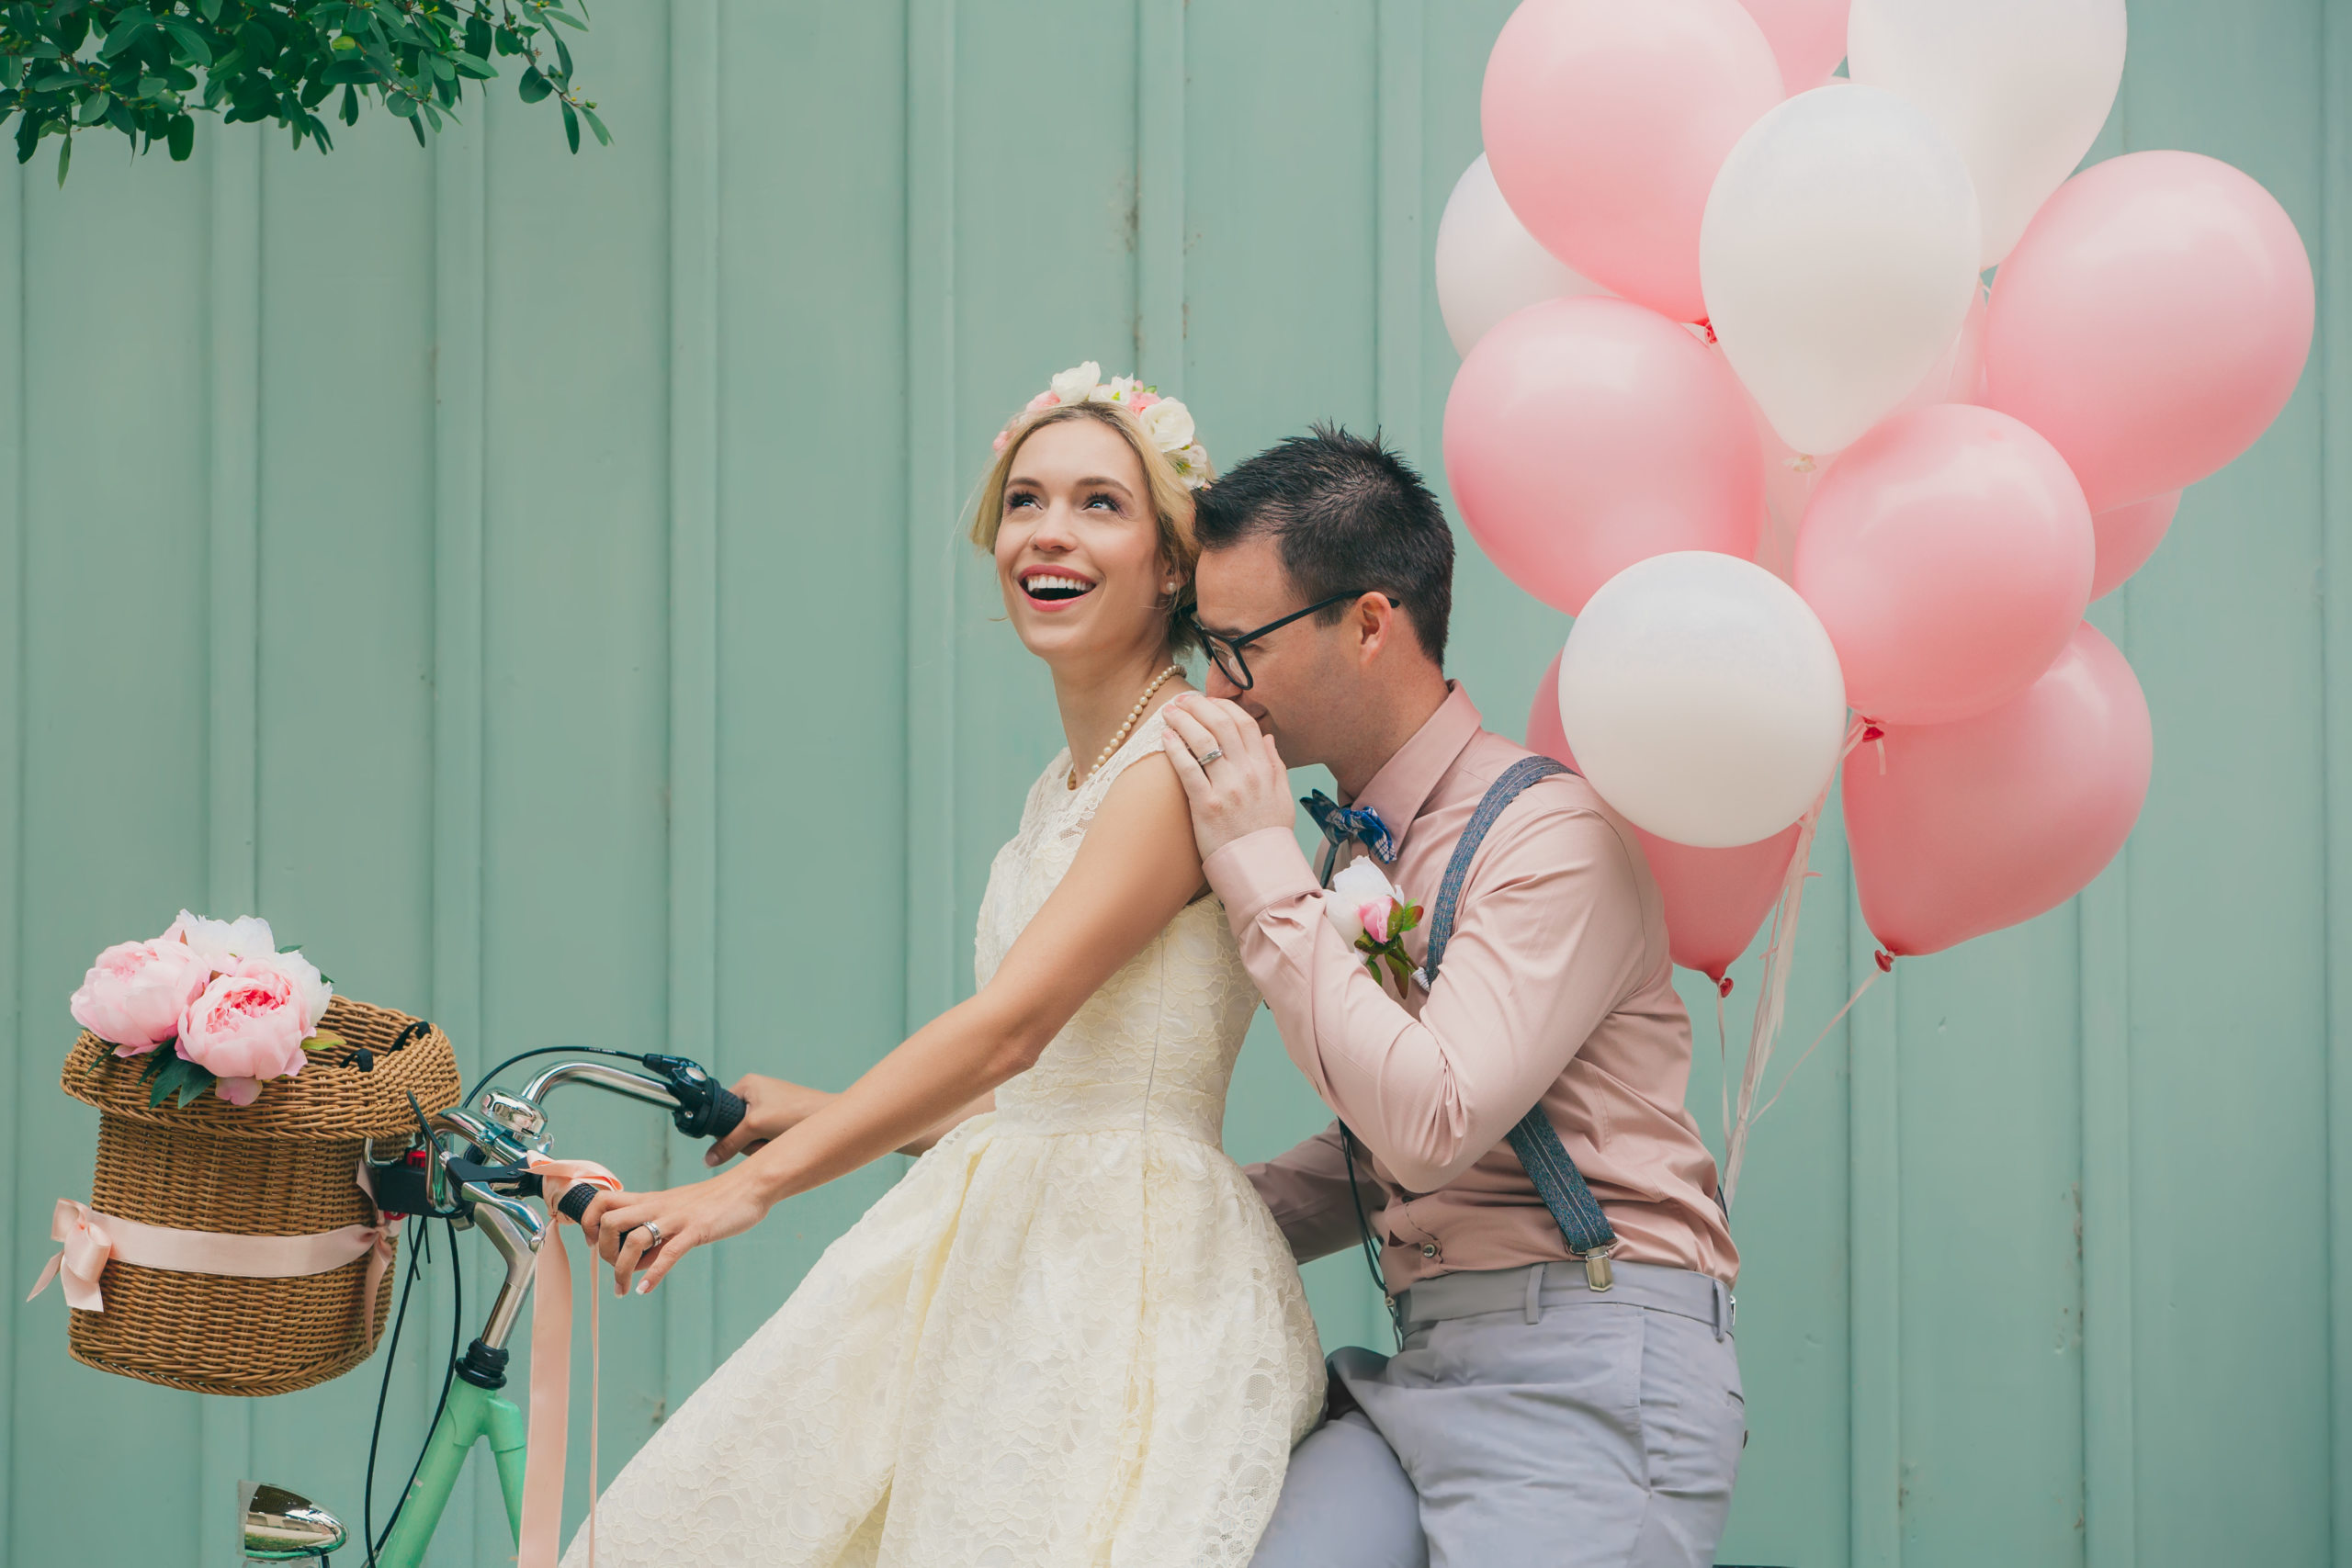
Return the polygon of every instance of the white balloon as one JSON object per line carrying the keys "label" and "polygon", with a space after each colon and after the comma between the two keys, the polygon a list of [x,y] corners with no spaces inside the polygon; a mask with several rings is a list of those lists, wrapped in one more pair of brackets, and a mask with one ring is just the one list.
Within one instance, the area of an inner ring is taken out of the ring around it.
{"label": "white balloon", "polygon": [[1495,324],[1521,309],[1553,298],[1609,293],[1556,258],[1528,233],[1507,204],[1482,153],[1459,178],[1439,221],[1434,264],[1439,307],[1456,352],[1463,355]]}
{"label": "white balloon", "polygon": [[1853,0],[1849,23],[1849,71],[1854,81],[1899,92],[1929,114],[1940,126],[1971,168],[1983,214],[1979,266],[1995,265],[2009,253],[2041,204],[2073,173],[2099,133],[2116,96],[2125,59],[2127,24],[2124,0]]}
{"label": "white balloon", "polygon": [[1830,638],[1812,611],[1789,585],[1754,563],[1724,554],[1687,550],[1653,557],[1626,569],[1598,591],[1577,619],[1562,658],[1558,686],[1563,731],[1588,781],[1608,804],[1635,824],[1671,842],[1727,848],[1771,837],[1801,818],[1826,788],[1840,758],[1847,723],[1843,680]]}
{"label": "white balloon", "polygon": [[1910,393],[1953,344],[1977,292],[1979,232],[1975,199],[1965,164],[1924,110],[1883,89],[1840,84],[1796,96],[1762,116],[1732,149],[1713,186],[1701,231],[1701,271],[1711,322],[1734,369],[1787,445],[1799,453],[1828,455],[1857,438]]}

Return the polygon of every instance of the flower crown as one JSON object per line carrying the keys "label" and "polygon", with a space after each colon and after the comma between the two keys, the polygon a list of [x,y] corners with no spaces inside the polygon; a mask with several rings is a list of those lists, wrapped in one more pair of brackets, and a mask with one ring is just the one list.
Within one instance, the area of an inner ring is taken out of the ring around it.
{"label": "flower crown", "polygon": [[1099,363],[1089,361],[1053,376],[1048,389],[1038,394],[994,437],[993,449],[1002,453],[1023,419],[1040,411],[1066,404],[1090,402],[1113,404],[1127,410],[1151,445],[1166,457],[1187,490],[1196,490],[1212,481],[1213,474],[1206,451],[1195,439],[1194,421],[1185,404],[1126,376],[1102,381]]}

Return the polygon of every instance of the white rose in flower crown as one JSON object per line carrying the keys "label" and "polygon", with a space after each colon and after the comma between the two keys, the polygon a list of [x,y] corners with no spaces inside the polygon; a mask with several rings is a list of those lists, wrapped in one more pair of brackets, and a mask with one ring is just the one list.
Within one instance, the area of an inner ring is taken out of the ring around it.
{"label": "white rose in flower crown", "polygon": [[1350,946],[1369,931],[1376,942],[1386,940],[1391,911],[1404,904],[1403,895],[1370,858],[1363,858],[1351,863],[1333,877],[1324,902],[1326,919]]}
{"label": "white rose in flower crown", "polygon": [[200,956],[209,960],[215,972],[232,969],[239,960],[275,953],[277,946],[271,927],[266,919],[250,916],[225,921],[198,917],[184,909],[158,941],[184,942]]}
{"label": "white rose in flower crown", "polygon": [[205,988],[212,972],[209,961],[181,942],[160,940],[116,944],[101,953],[71,999],[70,1011],[75,1021],[126,1058],[141,1055],[175,1037],[184,1010]]}
{"label": "white rose in flower crown", "polygon": [[1185,403],[1168,397],[1152,403],[1140,412],[1137,418],[1145,434],[1159,451],[1172,455],[1182,451],[1193,443],[1194,423]]}
{"label": "white rose in flower crown", "polygon": [[1141,385],[1134,377],[1123,377],[1114,378],[1108,383],[1096,389],[1091,400],[1125,405],[1132,405]]}
{"label": "white rose in flower crown", "polygon": [[1095,393],[1101,379],[1101,367],[1099,362],[1088,361],[1055,375],[1051,379],[1050,389],[1063,405],[1089,400]]}

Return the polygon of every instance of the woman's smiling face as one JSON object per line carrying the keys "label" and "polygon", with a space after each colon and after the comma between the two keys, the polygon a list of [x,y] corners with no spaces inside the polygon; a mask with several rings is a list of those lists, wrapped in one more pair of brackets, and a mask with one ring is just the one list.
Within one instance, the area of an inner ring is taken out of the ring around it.
{"label": "woman's smiling face", "polygon": [[1025,647],[1050,662],[1073,655],[1148,655],[1167,641],[1170,565],[1160,547],[1158,525],[1140,461],[1125,438],[1090,417],[1057,422],[1037,429],[1022,443],[1006,481],[994,556],[1008,613]]}

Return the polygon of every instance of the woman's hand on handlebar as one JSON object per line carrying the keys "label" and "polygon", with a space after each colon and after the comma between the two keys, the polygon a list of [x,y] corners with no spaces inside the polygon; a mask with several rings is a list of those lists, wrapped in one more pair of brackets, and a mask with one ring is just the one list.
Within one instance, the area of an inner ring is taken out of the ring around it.
{"label": "woman's hand on handlebar", "polygon": [[733,1087],[733,1092],[746,1102],[745,1115],[734,1130],[713,1143],[704,1156],[706,1165],[715,1168],[741,1154],[753,1153],[773,1138],[780,1136],[836,1097],[831,1093],[755,1073],[742,1077]]}
{"label": "woman's hand on handlebar", "polygon": [[[614,1269],[616,1294],[628,1294],[632,1277],[642,1268],[645,1277],[635,1285],[639,1293],[649,1292],[693,1248],[746,1232],[765,1216],[769,1206],[753,1184],[736,1170],[698,1183],[650,1193],[611,1192],[598,1195],[580,1222],[584,1235]],[[655,1232],[645,1229],[650,1220]]]}

